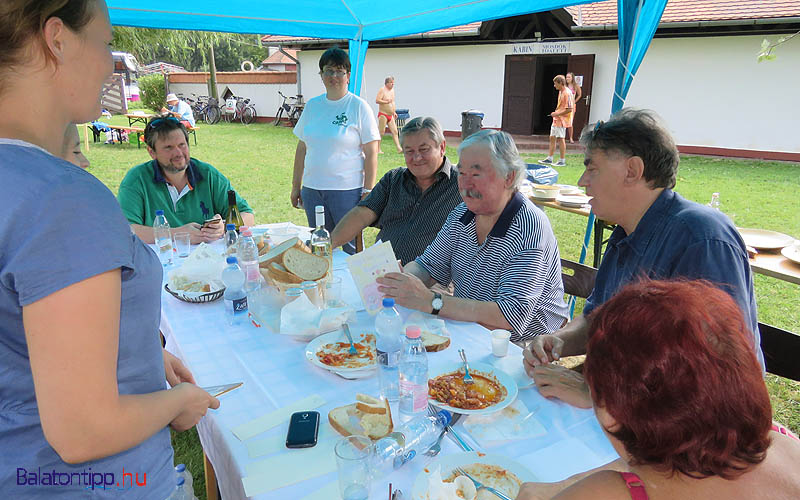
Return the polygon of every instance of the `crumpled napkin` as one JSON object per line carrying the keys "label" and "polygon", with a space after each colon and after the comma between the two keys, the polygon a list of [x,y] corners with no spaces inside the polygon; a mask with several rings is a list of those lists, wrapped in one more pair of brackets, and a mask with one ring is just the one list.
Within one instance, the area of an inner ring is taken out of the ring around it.
{"label": "crumpled napkin", "polygon": [[178,268],[171,270],[168,274],[168,283],[171,290],[188,295],[199,295],[207,292],[183,292],[183,288],[187,283],[199,282],[209,284],[212,292],[222,289],[224,285],[221,279],[222,272],[226,265],[225,259],[209,245],[201,242],[181,264]]}
{"label": "crumpled napkin", "polygon": [[322,334],[338,329],[353,316],[355,311],[348,306],[319,310],[309,299],[305,293],[281,308],[280,321],[280,334],[289,335],[301,340],[309,340]]}

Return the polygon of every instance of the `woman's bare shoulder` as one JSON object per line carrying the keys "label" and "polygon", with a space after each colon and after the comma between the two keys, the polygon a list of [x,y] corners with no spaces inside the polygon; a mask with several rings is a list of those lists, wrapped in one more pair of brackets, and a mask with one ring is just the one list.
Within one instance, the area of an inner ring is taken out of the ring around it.
{"label": "woman's bare shoulder", "polygon": [[611,500],[617,499],[624,500],[630,500],[630,494],[624,480],[619,472],[611,470],[603,470],[593,474],[574,484],[557,495],[552,498],[560,500],[569,500],[594,499],[601,498]]}

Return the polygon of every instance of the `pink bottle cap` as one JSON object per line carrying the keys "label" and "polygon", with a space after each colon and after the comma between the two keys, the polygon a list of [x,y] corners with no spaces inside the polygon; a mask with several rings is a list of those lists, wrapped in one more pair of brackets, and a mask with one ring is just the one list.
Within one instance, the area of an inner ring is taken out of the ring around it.
{"label": "pink bottle cap", "polygon": [[410,326],[406,328],[406,337],[411,339],[418,338],[421,336],[421,331],[420,327],[416,326]]}
{"label": "pink bottle cap", "polygon": [[241,226],[240,228],[240,232],[241,236],[248,237],[252,237],[252,232],[249,228],[245,226]]}

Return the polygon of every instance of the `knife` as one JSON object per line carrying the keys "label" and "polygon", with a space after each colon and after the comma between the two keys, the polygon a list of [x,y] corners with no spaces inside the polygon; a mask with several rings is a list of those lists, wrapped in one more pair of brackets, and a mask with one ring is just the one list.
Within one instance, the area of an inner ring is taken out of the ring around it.
{"label": "knife", "polygon": [[458,434],[453,428],[453,427],[462,416],[461,414],[454,414],[454,415],[450,423],[447,427],[446,430],[451,439],[465,451],[469,452],[474,451]]}

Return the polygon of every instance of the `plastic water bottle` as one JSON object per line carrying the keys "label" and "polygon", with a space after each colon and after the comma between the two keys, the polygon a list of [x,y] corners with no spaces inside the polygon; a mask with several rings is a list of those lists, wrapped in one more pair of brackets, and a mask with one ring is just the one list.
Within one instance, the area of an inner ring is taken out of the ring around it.
{"label": "plastic water bottle", "polygon": [[718,192],[714,192],[716,193],[712,193],[712,197],[709,206],[717,210],[720,210],[720,196]]}
{"label": "plastic water bottle", "polygon": [[187,494],[185,486],[185,479],[182,477],[177,477],[175,489],[173,491],[168,500],[190,500],[190,498]]}
{"label": "plastic water bottle", "polygon": [[237,256],[239,264],[245,274],[246,278],[244,288],[248,296],[260,288],[260,283],[261,277],[258,264],[258,248],[252,236],[252,231],[246,226],[240,227],[240,236],[238,242]]}
{"label": "plastic water bottle", "polygon": [[238,235],[235,224],[226,224],[226,231],[225,236],[226,250],[229,250],[232,245],[235,248],[237,248]]}
{"label": "plastic water bottle", "polygon": [[402,417],[410,418],[426,412],[428,397],[428,362],[425,348],[422,343],[420,327],[416,326],[408,326],[406,330],[399,361],[399,409]]}
{"label": "plastic water bottle", "polygon": [[373,469],[376,473],[376,477],[384,476],[408,462],[418,455],[427,452],[435,442],[451,420],[452,416],[448,411],[440,410],[436,416],[420,415],[409,421],[394,432],[376,442],[374,446]]}
{"label": "plastic water bottle", "polygon": [[154,241],[158,250],[159,259],[164,267],[168,266],[172,264],[173,254],[173,244],[170,227],[163,210],[157,210],[153,225]]}
{"label": "plastic water bottle", "polygon": [[247,317],[248,311],[248,307],[247,296],[244,289],[245,279],[244,273],[238,265],[236,257],[231,256],[226,259],[228,266],[222,271],[222,280],[226,287],[223,295],[228,322],[231,326],[242,324]]}
{"label": "plastic water bottle", "polygon": [[184,483],[189,500],[190,499],[194,500],[193,480],[192,476],[186,465],[182,463],[175,466],[176,476],[181,477],[186,481]]}
{"label": "plastic water bottle", "polygon": [[391,401],[396,401],[399,397],[399,377],[398,372],[399,358],[402,346],[403,328],[403,322],[401,316],[395,308],[393,298],[383,298],[383,308],[378,313],[375,320],[377,359],[379,370],[379,380],[381,397]]}

